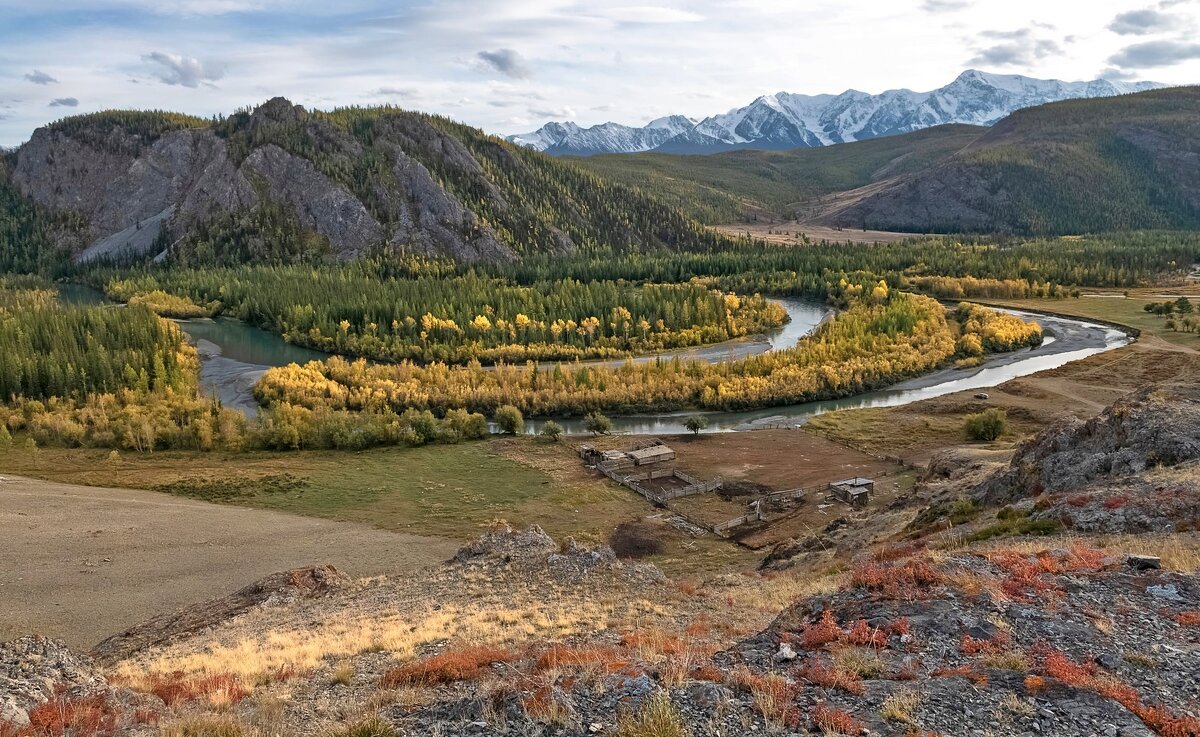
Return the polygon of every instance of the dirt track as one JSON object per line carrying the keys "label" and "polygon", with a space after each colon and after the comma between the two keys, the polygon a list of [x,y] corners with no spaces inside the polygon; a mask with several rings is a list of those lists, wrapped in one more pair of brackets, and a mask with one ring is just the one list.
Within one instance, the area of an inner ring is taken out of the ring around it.
{"label": "dirt track", "polygon": [[447,540],[386,532],[365,526],[186,500],[155,492],[85,487],[0,475],[0,529],[4,532],[0,555],[0,642],[29,632],[61,638],[76,647],[89,648],[104,637],[160,613],[234,590],[272,572],[309,564],[330,563],[354,577],[409,571],[450,557],[457,545]]}

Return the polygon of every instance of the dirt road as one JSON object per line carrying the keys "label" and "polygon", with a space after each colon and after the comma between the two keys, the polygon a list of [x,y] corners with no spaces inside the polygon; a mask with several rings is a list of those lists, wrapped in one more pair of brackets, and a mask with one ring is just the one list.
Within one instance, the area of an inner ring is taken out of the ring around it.
{"label": "dirt road", "polygon": [[61,638],[74,647],[88,648],[105,637],[152,616],[234,590],[272,572],[309,564],[330,563],[354,577],[407,572],[450,557],[457,544],[443,539],[385,532],[366,526],[193,501],[154,492],[86,487],[34,480],[0,474],[0,626],[0,642],[29,632]]}

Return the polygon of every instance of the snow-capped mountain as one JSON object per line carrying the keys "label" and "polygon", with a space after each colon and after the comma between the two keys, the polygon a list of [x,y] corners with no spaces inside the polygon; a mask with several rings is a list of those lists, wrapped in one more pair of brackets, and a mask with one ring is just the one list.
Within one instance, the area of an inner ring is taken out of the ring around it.
{"label": "snow-capped mountain", "polygon": [[616,152],[628,153],[649,151],[695,126],[696,120],[676,115],[656,119],[642,127],[636,128],[611,122],[584,128],[569,122],[551,122],[534,132],[509,136],[507,140],[555,155],[586,155]]}
{"label": "snow-capped mountain", "polygon": [[904,89],[890,90],[876,95],[850,90],[837,95],[801,95],[784,92],[760,97],[748,105],[696,122],[682,116],[663,117],[638,129],[611,122],[583,129],[572,123],[551,122],[534,132],[509,136],[508,140],[556,155],[588,155],[602,153],[632,153],[652,150],[671,153],[703,154],[738,148],[777,150],[821,146],[898,134],[948,123],[990,125],[1018,109],[1066,99],[1103,97],[1147,90],[1163,86],[1152,82],[1123,83],[1105,80],[1066,82],[968,70],[944,87],[926,93]]}

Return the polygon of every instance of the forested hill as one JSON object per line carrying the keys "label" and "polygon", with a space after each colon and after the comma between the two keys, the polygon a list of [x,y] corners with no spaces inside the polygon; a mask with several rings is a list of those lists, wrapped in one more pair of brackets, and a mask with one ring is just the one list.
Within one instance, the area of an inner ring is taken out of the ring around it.
{"label": "forested hill", "polygon": [[1142,228],[1200,228],[1200,86],[1150,91],[1113,98],[1054,103],[1013,113],[959,153],[918,172],[900,176],[842,194],[819,215],[828,222],[853,227],[932,232],[989,231],[1059,234]]}
{"label": "forested hill", "polygon": [[608,183],[593,174],[445,119],[391,108],[308,111],[278,97],[254,109],[210,121],[166,112],[113,111],[65,119],[35,132],[30,141],[0,161],[0,268],[30,268],[67,255],[80,261],[135,252],[152,256],[166,252],[182,263],[280,262],[327,255],[350,259],[382,250],[453,258],[461,262],[513,260],[527,253],[567,253],[593,244],[619,249],[664,246],[683,249],[711,245],[720,237],[642,191]]}

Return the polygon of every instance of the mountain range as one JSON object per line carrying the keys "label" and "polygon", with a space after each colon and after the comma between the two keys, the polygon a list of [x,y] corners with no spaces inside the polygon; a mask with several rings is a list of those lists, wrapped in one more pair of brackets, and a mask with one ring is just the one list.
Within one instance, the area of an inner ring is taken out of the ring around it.
{"label": "mountain range", "polygon": [[763,216],[845,228],[915,232],[1004,232],[1026,234],[1071,234],[1155,228],[1200,228],[1200,87],[1179,87],[1104,98],[1067,100],[1019,110],[990,127],[954,124],[841,145],[780,151],[739,150],[705,156],[652,153],[596,156],[576,160],[576,165],[591,170],[605,179],[639,188],[707,223],[731,223]]}
{"label": "mountain range", "polygon": [[1105,80],[1066,82],[967,70],[946,86],[924,93],[899,88],[874,95],[850,89],[840,94],[801,95],[784,92],[762,96],[745,106],[697,121],[679,114],[660,118],[638,128],[611,122],[584,128],[570,122],[550,122],[533,132],[507,136],[508,141],[554,155],[571,156],[652,151],[683,154],[707,154],[736,149],[781,150],[823,146],[890,136],[950,123],[989,126],[1019,109],[1067,99],[1107,97],[1163,87],[1155,82],[1128,83]]}

